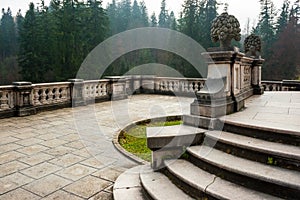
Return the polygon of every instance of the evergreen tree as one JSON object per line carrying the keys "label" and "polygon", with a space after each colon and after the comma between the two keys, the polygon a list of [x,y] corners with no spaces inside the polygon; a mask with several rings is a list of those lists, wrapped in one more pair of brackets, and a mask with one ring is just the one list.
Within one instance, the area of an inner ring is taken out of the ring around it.
{"label": "evergreen tree", "polygon": [[130,26],[131,16],[132,11],[131,10],[131,1],[129,0],[122,0],[118,5],[117,11],[118,9],[117,16],[117,22],[118,32],[122,32],[128,30]]}
{"label": "evergreen tree", "polygon": [[275,26],[274,19],[276,15],[275,14],[275,10],[273,2],[270,0],[260,0],[261,6],[260,20],[259,21],[255,29],[254,28],[254,33],[260,36],[262,40],[262,56],[266,61],[263,66],[262,71],[263,78],[269,77],[270,74],[272,70],[271,71],[272,66],[270,64],[269,60],[272,54],[272,45],[274,44],[275,38]]}
{"label": "evergreen tree", "polygon": [[179,30],[183,33],[189,36],[195,40],[199,42],[200,38],[199,37],[200,26],[199,21],[199,1],[197,0],[185,0],[184,4],[183,5],[183,12],[181,13],[181,17],[179,21]]}
{"label": "evergreen tree", "polygon": [[86,42],[85,46],[87,46],[87,52],[85,53],[88,53],[96,46],[103,41],[107,36],[108,30],[109,20],[106,14],[106,13],[102,7],[102,1],[98,0],[88,0],[87,4],[87,8],[85,10],[83,23],[86,24],[84,34],[83,35],[87,42]]}
{"label": "evergreen tree", "polygon": [[9,7],[5,13],[5,9],[2,9],[2,15],[0,29],[1,34],[0,35],[1,36],[0,41],[0,46],[1,50],[0,61],[5,59],[6,58],[11,56],[16,55],[17,51],[17,41],[16,28],[13,17],[12,18],[12,13]]}
{"label": "evergreen tree", "polygon": [[276,27],[276,36],[278,39],[279,34],[285,29],[288,23],[289,15],[289,8],[290,2],[289,0],[285,0],[282,6],[280,15],[277,22]]}
{"label": "evergreen tree", "polygon": [[153,14],[151,16],[151,27],[157,27],[158,24],[157,19],[154,11]]}
{"label": "evergreen tree", "polygon": [[[217,16],[218,15],[217,10],[217,6],[218,4],[216,0],[207,0],[206,5],[201,5],[200,8],[201,10],[201,7],[204,7],[204,12],[201,12],[200,17],[201,30],[203,30],[200,32],[201,36],[201,45],[205,48],[214,47],[212,46],[217,46],[217,44],[213,43],[211,39],[210,33],[211,27],[213,21]],[[202,14],[203,16],[203,17],[201,16]]]}
{"label": "evergreen tree", "polygon": [[197,41],[205,48],[215,46],[218,44],[213,44],[210,37],[210,33],[212,22],[217,16],[217,0],[186,0],[183,5],[183,10],[181,14],[179,21],[179,30],[192,38]]}
{"label": "evergreen tree", "polygon": [[162,0],[161,4],[161,8],[159,16],[159,20],[158,23],[159,27],[168,28],[170,27],[170,24],[168,23],[169,21],[169,17],[168,10],[166,8],[166,1],[164,0]]}
{"label": "evergreen tree", "polygon": [[149,25],[149,20],[148,13],[146,5],[144,1],[142,1],[140,2],[141,16],[141,22],[143,26],[144,27],[148,27]]}
{"label": "evergreen tree", "polygon": [[38,55],[37,51],[38,47],[38,41],[36,35],[38,27],[37,20],[37,14],[35,11],[35,7],[33,3],[30,3],[29,8],[29,10],[27,11],[25,16],[22,30],[20,32],[20,51],[18,59],[19,59],[19,64],[22,69],[21,73],[25,81],[26,80],[35,82],[39,81],[39,75],[38,71],[39,71],[40,64],[38,61]]}
{"label": "evergreen tree", "polygon": [[267,61],[269,73],[265,74],[264,78],[268,80],[298,79],[299,78],[300,68],[300,48],[299,50],[300,42],[300,37],[298,20],[296,14],[292,8],[288,22],[287,26],[280,32],[279,31],[278,39],[272,47],[273,50],[272,54]]}
{"label": "evergreen tree", "polygon": [[177,30],[177,23],[175,15],[173,11],[171,11],[169,18],[170,29],[171,28],[173,30]]}
{"label": "evergreen tree", "polygon": [[118,29],[117,16],[118,18],[117,13],[117,7],[116,0],[112,0],[112,3],[108,4],[107,8],[106,8],[110,26],[110,34],[113,35],[117,33],[118,33]]}
{"label": "evergreen tree", "polygon": [[[22,30],[24,21],[24,17],[22,15],[21,10],[19,10],[16,16],[16,24],[17,34],[18,42],[20,38],[19,36],[19,32]],[[19,42],[18,45],[19,47]]]}

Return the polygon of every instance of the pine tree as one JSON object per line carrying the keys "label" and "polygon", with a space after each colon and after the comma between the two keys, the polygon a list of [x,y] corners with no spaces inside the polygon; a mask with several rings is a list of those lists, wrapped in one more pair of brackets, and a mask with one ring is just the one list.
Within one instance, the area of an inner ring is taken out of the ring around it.
{"label": "pine tree", "polygon": [[158,23],[159,27],[165,28],[169,28],[170,26],[168,18],[169,19],[168,9],[167,11],[166,6],[166,1],[164,0],[162,0],[161,4],[161,8],[159,16],[159,20]]}
{"label": "pine tree", "polygon": [[118,4],[117,13],[117,22],[118,32],[122,32],[128,30],[130,26],[131,16],[132,10],[131,5],[131,1],[129,0],[123,0]]}
{"label": "pine tree", "polygon": [[173,30],[177,30],[177,23],[175,15],[173,11],[171,11],[169,18],[170,29],[171,28]]}
{"label": "pine tree", "polygon": [[117,7],[116,0],[111,0],[113,1],[109,4],[108,5],[106,9],[107,11],[107,15],[109,20],[110,30],[110,34],[113,35],[117,33],[118,33],[118,29],[117,16]]}
{"label": "pine tree", "polygon": [[21,73],[23,77],[24,80],[26,80],[34,82],[38,82],[39,80],[39,73],[38,73],[40,65],[39,66],[37,50],[38,48],[38,41],[36,36],[37,28],[38,30],[37,18],[37,14],[35,11],[35,7],[33,3],[30,3],[29,8],[29,10],[27,11],[25,16],[22,30],[20,32],[20,47],[19,54],[18,58],[20,67],[22,68]]}
{"label": "pine tree", "polygon": [[198,20],[199,18],[198,14],[199,12],[199,1],[197,0],[186,0],[183,5],[183,12],[181,13],[181,17],[179,21],[179,30],[183,33],[193,38],[194,40],[199,41],[199,37],[200,25]]}
{"label": "pine tree", "polygon": [[270,76],[272,69],[271,71],[272,66],[270,64],[269,60],[272,54],[272,47],[275,41],[275,25],[274,20],[276,15],[274,5],[272,1],[270,0],[260,0],[261,8],[260,18],[258,23],[255,29],[254,28],[254,33],[260,36],[262,40],[262,56],[266,61],[263,66],[262,71],[262,75],[264,79],[265,79]]}
{"label": "pine tree", "polygon": [[151,16],[151,27],[157,27],[158,24],[157,19],[154,11],[153,14]]}
{"label": "pine tree", "polygon": [[290,79],[288,80],[299,78],[300,68],[300,48],[299,50],[300,42],[300,35],[299,31],[300,25],[299,27],[297,16],[293,8],[290,13],[291,13],[289,17],[288,23],[284,29],[280,33],[279,31],[278,39],[272,47],[273,51],[271,56],[267,61],[268,66],[272,66],[267,70],[271,70],[264,77],[269,80],[277,80]]}
{"label": "pine tree", "polygon": [[149,26],[149,22],[148,11],[146,5],[144,1],[141,1],[140,4],[141,16],[141,20],[143,27],[147,27]]}
{"label": "pine tree", "polygon": [[200,20],[201,28],[202,31],[201,32],[201,45],[205,48],[214,47],[212,46],[217,46],[217,44],[213,43],[211,39],[210,33],[211,27],[213,21],[217,16],[218,15],[217,10],[217,6],[218,4],[216,0],[207,0],[206,5],[199,6],[201,10],[201,7],[205,6],[204,8],[204,12],[200,13],[204,16],[203,17],[200,15],[201,22]]}
{"label": "pine tree", "polygon": [[10,8],[9,7],[5,13],[5,9],[2,9],[2,15],[0,29],[1,34],[0,43],[1,47],[0,61],[5,59],[6,58],[11,56],[16,55],[17,51],[17,43],[16,26],[14,22]]}
{"label": "pine tree", "polygon": [[279,34],[284,31],[284,30],[286,27],[288,23],[289,15],[289,8],[290,2],[289,0],[285,0],[282,6],[280,15],[277,21],[276,28],[276,38],[278,38]]}
{"label": "pine tree", "polygon": [[87,5],[87,7],[84,12],[83,15],[84,18],[83,23],[86,24],[85,29],[86,29],[83,33],[84,40],[86,41],[87,51],[86,53],[88,53],[106,38],[108,33],[108,28],[109,20],[106,14],[106,13],[102,7],[102,1],[98,0],[88,0]]}

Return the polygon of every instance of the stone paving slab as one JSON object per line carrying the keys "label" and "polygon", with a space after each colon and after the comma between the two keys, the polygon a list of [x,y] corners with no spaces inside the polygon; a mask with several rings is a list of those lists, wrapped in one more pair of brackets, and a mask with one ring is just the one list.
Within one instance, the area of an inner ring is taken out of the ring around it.
{"label": "stone paving slab", "polygon": [[[153,95],[135,95],[125,100],[110,102],[105,102],[78,108],[69,108],[46,112],[20,118],[16,117],[5,119],[0,119],[0,163],[1,167],[0,186],[0,199],[68,199],[98,199],[107,200],[112,198],[112,186],[116,178],[127,169],[137,165],[126,158],[115,149],[112,144],[113,135],[125,126],[132,122],[151,118],[186,114],[190,114],[190,105],[195,99],[178,97]],[[262,118],[258,118],[262,113],[268,118],[268,114],[279,116],[270,119],[280,119],[280,115],[287,115],[299,117],[300,105],[300,93],[267,93],[262,96],[255,96],[246,102],[247,109],[242,112],[227,116],[227,119],[241,121],[257,123],[266,123],[275,127],[287,128],[300,130],[300,120],[291,120],[288,125],[283,118],[282,123],[274,122],[265,122]]]}
{"label": "stone paving slab", "polygon": [[296,99],[300,99],[300,92],[265,92],[265,94],[260,96],[253,96],[246,100],[246,109],[240,112],[236,113],[223,117],[224,120],[229,121],[236,123],[246,124],[258,126],[267,128],[283,130],[297,132],[300,134],[300,102],[296,102]]}
{"label": "stone paving slab", "polygon": [[113,102],[105,102],[83,107],[62,109],[54,111],[44,112],[34,115],[20,118],[14,117],[0,120],[0,200],[14,199],[23,200],[47,199],[78,200],[86,199],[101,200],[111,200],[113,184],[117,177],[127,169],[137,165],[126,158],[113,147],[112,140],[115,133],[132,121],[142,120],[159,116],[189,114],[189,106],[193,99],[153,95],[137,95],[125,100]]}

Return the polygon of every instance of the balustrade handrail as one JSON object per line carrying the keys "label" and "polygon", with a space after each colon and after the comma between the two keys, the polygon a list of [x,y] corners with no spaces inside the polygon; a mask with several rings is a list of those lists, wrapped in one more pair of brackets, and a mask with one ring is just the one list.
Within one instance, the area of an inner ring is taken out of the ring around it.
{"label": "balustrade handrail", "polygon": [[32,87],[47,87],[58,86],[65,85],[69,85],[72,83],[70,82],[54,82],[50,83],[42,83],[32,84]]}

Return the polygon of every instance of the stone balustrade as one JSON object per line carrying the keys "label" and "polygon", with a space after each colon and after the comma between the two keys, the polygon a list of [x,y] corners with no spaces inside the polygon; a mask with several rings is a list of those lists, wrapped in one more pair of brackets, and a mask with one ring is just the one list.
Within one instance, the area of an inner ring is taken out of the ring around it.
{"label": "stone balustrade", "polygon": [[0,118],[15,116],[24,116],[34,114],[41,111],[57,109],[65,107],[85,105],[90,103],[113,100],[125,99],[129,95],[137,93],[146,93],[172,95],[191,96],[197,91],[199,91],[205,85],[205,79],[177,78],[146,76],[128,76],[124,77],[106,77],[105,79],[97,80],[89,80],[85,81],[80,79],[71,79],[67,82],[31,84],[30,82],[17,82],[9,86],[0,86]]}
{"label": "stone balustrade", "polygon": [[65,103],[69,103],[71,98],[70,97],[70,83],[68,82],[61,82],[57,83],[50,83],[36,84],[32,85],[33,89],[33,106],[40,106],[58,104]]}
{"label": "stone balustrade", "polygon": [[98,80],[84,81],[84,96],[87,101],[99,101],[109,99],[109,80],[105,79],[101,80]]}
{"label": "stone balustrade", "polygon": [[183,96],[195,96],[195,92],[197,92],[201,90],[204,86],[206,79],[202,79],[184,78],[175,78],[163,77],[159,77],[155,79],[155,89],[156,93],[163,94],[173,94]]}
{"label": "stone balustrade", "polygon": [[[72,100],[73,102],[73,106],[84,105],[96,102],[124,99],[129,95],[140,93],[144,93],[168,95],[187,96],[193,96],[205,86],[206,79],[202,78],[178,78],[166,77],[144,76],[127,76],[125,77],[106,77],[105,79],[97,80],[89,80],[85,81],[76,79],[65,82],[33,84],[29,82],[17,82],[12,85],[6,86],[0,86],[0,118],[15,116],[22,116],[36,113],[40,111],[57,109],[72,106]],[[284,80],[282,81],[262,81],[265,91],[291,91],[300,90],[300,81],[292,81]],[[80,100],[78,104],[74,104],[74,101],[79,100]]]}
{"label": "stone balustrade", "polygon": [[300,91],[300,81],[292,80],[285,80],[281,81],[262,81],[262,85],[263,85],[265,91]]}

